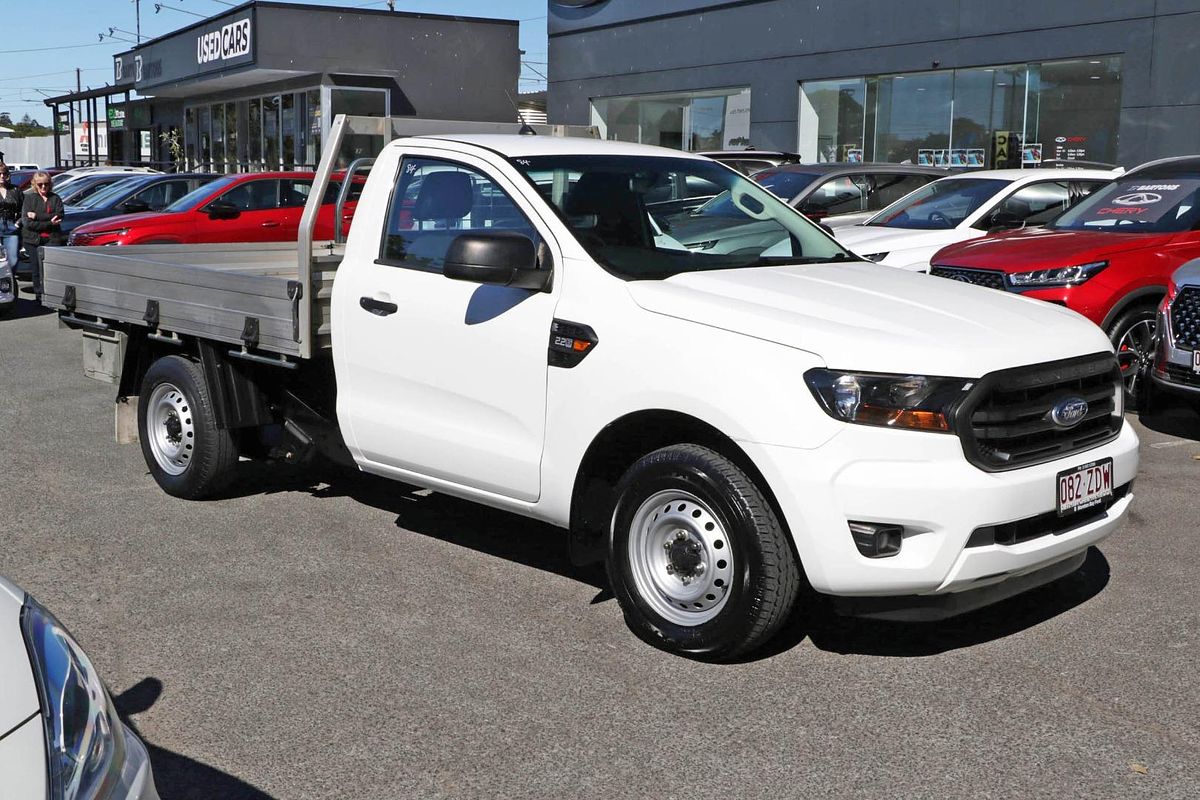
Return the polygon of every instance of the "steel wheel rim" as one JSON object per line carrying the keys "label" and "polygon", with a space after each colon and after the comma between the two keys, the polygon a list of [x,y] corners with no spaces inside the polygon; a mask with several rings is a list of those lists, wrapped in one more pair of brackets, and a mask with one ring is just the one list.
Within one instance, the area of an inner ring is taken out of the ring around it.
{"label": "steel wheel rim", "polygon": [[162,383],[155,388],[147,403],[146,419],[147,435],[151,451],[159,468],[168,474],[175,476],[183,474],[190,464],[195,444],[195,429],[191,403],[178,387],[169,383]]}
{"label": "steel wheel rim", "polygon": [[1153,358],[1153,345],[1154,323],[1152,316],[1137,321],[1122,334],[1117,343],[1116,352],[1126,390],[1132,395],[1135,394],[1139,380],[1141,366]]}
{"label": "steel wheel rim", "polygon": [[691,493],[680,490],[669,490],[656,493],[644,501],[634,514],[628,537],[627,554],[634,583],[640,596],[656,614],[675,624],[689,627],[703,624],[715,618],[725,605],[735,572],[734,555],[725,528],[704,502]]}

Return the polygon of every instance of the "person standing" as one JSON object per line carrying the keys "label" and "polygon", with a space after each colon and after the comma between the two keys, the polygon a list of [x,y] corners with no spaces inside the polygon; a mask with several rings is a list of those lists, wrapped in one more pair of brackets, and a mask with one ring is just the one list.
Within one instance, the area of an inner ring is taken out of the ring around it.
{"label": "person standing", "polygon": [[13,291],[16,292],[15,273],[17,268],[20,244],[18,224],[22,216],[23,200],[23,193],[12,184],[10,170],[7,164],[0,162],[0,266],[7,266],[13,278]]}
{"label": "person standing", "polygon": [[64,210],[61,198],[52,191],[52,182],[49,174],[43,171],[37,171],[32,178],[32,190],[25,193],[22,208],[22,239],[31,263],[33,274],[33,290],[36,298],[40,300],[42,292],[42,269],[43,247],[64,244],[61,226]]}

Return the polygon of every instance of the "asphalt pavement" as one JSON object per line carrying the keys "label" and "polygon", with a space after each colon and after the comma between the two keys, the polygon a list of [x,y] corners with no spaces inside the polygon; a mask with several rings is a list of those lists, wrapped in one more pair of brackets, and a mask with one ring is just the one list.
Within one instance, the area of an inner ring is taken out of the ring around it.
{"label": "asphalt pavement", "polygon": [[818,604],[766,652],[741,664],[713,665],[672,658],[631,635],[600,571],[571,568],[561,530],[369,476],[282,472],[250,463],[228,497],[207,503],[178,501],[157,490],[136,447],[113,444],[113,388],[82,377],[81,338],[23,300],[15,316],[0,319],[0,469],[7,497],[0,515],[0,571],[33,593],[73,631],[100,670],[120,708],[149,745],[161,797],[175,798],[827,798],[1199,797],[1200,775],[1200,416],[1183,408],[1140,423],[1143,462],[1128,525],[1089,555],[1082,571],[1042,590],[949,622],[920,625],[854,621],[833,616]]}

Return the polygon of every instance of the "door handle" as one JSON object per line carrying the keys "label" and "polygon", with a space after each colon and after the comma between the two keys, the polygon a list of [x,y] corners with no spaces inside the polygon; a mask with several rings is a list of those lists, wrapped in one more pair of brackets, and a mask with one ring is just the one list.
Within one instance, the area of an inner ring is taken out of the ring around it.
{"label": "door handle", "polygon": [[364,296],[360,298],[360,307],[369,312],[377,316],[387,316],[397,312],[398,308],[397,304],[378,300],[371,297]]}
{"label": "door handle", "polygon": [[270,228],[279,227],[280,223],[276,221],[268,221],[261,223],[261,227],[266,228]]}

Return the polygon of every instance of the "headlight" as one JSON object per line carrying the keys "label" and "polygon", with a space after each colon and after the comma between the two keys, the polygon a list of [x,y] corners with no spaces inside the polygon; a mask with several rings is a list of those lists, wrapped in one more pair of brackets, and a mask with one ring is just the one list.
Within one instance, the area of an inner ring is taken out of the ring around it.
{"label": "headlight", "polygon": [[1015,287],[1030,287],[1075,286],[1083,283],[1108,266],[1108,261],[1098,261],[1084,264],[1066,267],[1031,271],[1011,274],[1008,277],[1010,284]]}
{"label": "headlight", "polygon": [[32,661],[39,692],[48,753],[49,796],[51,800],[87,800],[106,796],[120,778],[120,765],[124,758],[122,738],[115,733],[117,717],[107,693],[91,662],[62,624],[31,598],[27,598],[21,614],[21,626]]}
{"label": "headlight", "polygon": [[953,410],[974,383],[968,379],[844,372],[822,369],[812,369],[805,373],[806,384],[829,415],[841,421],[860,424],[941,432],[952,431]]}
{"label": "headlight", "polygon": [[877,253],[867,254],[862,257],[870,261],[875,262],[881,262],[891,253],[887,252],[879,252]]}

